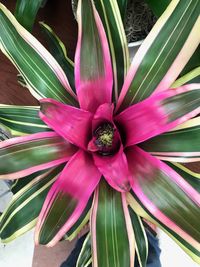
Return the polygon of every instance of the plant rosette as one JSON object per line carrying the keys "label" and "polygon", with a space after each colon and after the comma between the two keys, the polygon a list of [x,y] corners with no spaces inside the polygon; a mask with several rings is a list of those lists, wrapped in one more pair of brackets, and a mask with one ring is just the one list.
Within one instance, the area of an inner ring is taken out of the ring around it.
{"label": "plant rosette", "polygon": [[[182,247],[195,261],[199,262],[200,251],[200,218],[199,175],[187,169],[182,163],[200,161],[200,120],[197,116],[200,111],[200,83],[188,83],[192,74],[177,78],[199,45],[199,16],[200,4],[199,0],[182,1],[172,0],[170,5],[159,19],[139,49],[130,66],[127,42],[117,0],[103,1],[80,0],[77,13],[78,27],[78,38],[74,64],[70,61],[63,45],[47,25],[42,24],[43,29],[64,59],[55,55],[58,61],[27,31],[19,24],[11,13],[1,4],[0,9],[0,48],[16,67],[23,78],[23,83],[39,101],[40,105],[35,107],[0,105],[0,120],[14,133],[21,136],[15,137],[0,143],[0,179],[17,179],[12,188],[14,195],[10,205],[0,218],[0,235],[2,242],[8,242],[35,226],[35,243],[51,247],[64,238],[70,240],[74,238],[89,220],[90,232],[85,241],[78,259],[77,266],[86,266],[92,261],[93,266],[118,266],[122,267],[133,266],[136,254],[140,266],[145,267],[148,253],[148,243],[141,217],[150,221],[162,229]],[[193,76],[198,74],[198,69],[193,71]]]}

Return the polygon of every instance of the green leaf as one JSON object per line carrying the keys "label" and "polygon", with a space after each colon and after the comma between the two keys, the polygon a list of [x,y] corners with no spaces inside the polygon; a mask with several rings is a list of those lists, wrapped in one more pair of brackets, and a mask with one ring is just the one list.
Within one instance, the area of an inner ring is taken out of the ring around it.
{"label": "green leaf", "polygon": [[117,1],[121,15],[123,22],[126,14],[127,4],[127,2],[128,0],[117,0]]}
{"label": "green leaf", "polygon": [[13,138],[0,143],[0,179],[16,179],[19,177],[23,177],[33,173],[34,172],[52,167],[68,161],[71,156],[76,152],[76,148],[60,137],[56,134],[52,132],[45,132],[19,137]]}
{"label": "green leaf", "polygon": [[29,31],[31,31],[33,27],[34,22],[38,11],[41,6],[43,5],[44,1],[45,0],[17,0],[15,12],[15,16],[16,18],[19,22],[22,25]]}
{"label": "green leaf", "polygon": [[163,0],[158,2],[158,0],[145,0],[154,13],[157,17],[161,16],[162,14],[170,3],[172,1],[170,0]]}
{"label": "green leaf", "polygon": [[[172,238],[194,261],[200,264],[200,254],[199,247],[193,246],[183,238],[182,237],[182,236],[177,234],[175,230],[170,229],[170,227],[166,224],[161,221],[158,216],[156,217],[154,216],[150,210],[147,210],[140,200],[133,194],[131,193],[132,194],[128,194],[127,198],[129,203],[134,211],[139,215],[144,218],[156,225]],[[196,222],[198,225],[199,217],[198,215],[195,220],[195,224]],[[191,222],[192,221],[190,217],[188,219],[191,227],[192,227]],[[192,213],[191,209],[190,212]],[[165,204],[164,202],[163,205]]]}
{"label": "green leaf", "polygon": [[92,263],[92,259],[91,254],[92,256],[91,249],[91,235],[89,232],[87,236],[85,239],[80,252],[76,265],[76,267],[87,267]]}
{"label": "green leaf", "polygon": [[146,232],[142,221],[140,217],[136,214],[132,208],[129,208],[129,212],[131,219],[133,227],[135,238],[136,246],[136,250],[138,262],[140,267],[146,267],[148,254],[148,242]]}
{"label": "green leaf", "polygon": [[1,217],[0,226],[0,237],[2,242],[6,243],[11,241],[21,235],[35,226],[36,222],[46,196],[50,188],[63,168],[63,165],[53,169],[47,170],[49,171],[38,172],[35,178],[31,180],[26,184],[18,191],[14,195],[7,209]]}
{"label": "green leaf", "polygon": [[112,65],[113,69],[114,81],[113,100],[117,100],[119,94],[122,88],[123,83],[129,67],[129,56],[127,42],[122,19],[120,13],[124,13],[124,9],[126,4],[126,0],[121,0],[117,1],[113,0],[95,0],[95,5],[103,23],[104,27],[106,31],[107,37],[109,43],[110,51],[112,59]]}
{"label": "green leaf", "polygon": [[187,64],[186,65],[181,73],[181,75],[184,75],[191,71],[195,68],[199,67],[200,65],[200,45],[199,45],[194,53]]}
{"label": "green leaf", "polygon": [[169,88],[176,79],[196,49],[199,43],[198,31],[199,23],[199,17],[200,3],[198,0],[184,1],[178,1],[172,0],[171,4],[157,22],[152,30],[141,46],[136,56],[133,60],[131,67],[119,100],[118,106],[120,106],[120,111],[128,106],[138,102],[148,97],[153,93]]}
{"label": "green leaf", "polygon": [[10,130],[4,125],[5,124],[0,123],[0,142],[10,138],[11,136]]}
{"label": "green leaf", "polygon": [[79,218],[69,231],[65,234],[64,239],[66,240],[70,240],[70,241],[74,239],[84,226],[85,226],[87,222],[88,224],[91,209],[92,205],[93,198],[93,194],[92,196],[89,200],[86,207]]}
{"label": "green leaf", "polygon": [[164,228],[177,243],[194,259],[200,263],[200,226],[199,221],[200,215],[200,211],[199,207],[200,203],[199,193],[195,187],[185,179],[185,176],[181,176],[166,164],[153,157],[148,153],[138,148],[131,148],[126,153],[129,165],[129,169],[133,178],[132,189],[131,193],[132,197],[131,199],[128,198],[128,202],[134,211],[140,216],[151,221],[162,228]]}
{"label": "green leaf", "polygon": [[57,62],[47,50],[27,31],[20,25],[9,11],[0,3],[0,47],[2,51],[11,61],[16,67],[24,79],[27,86],[30,91],[36,99],[47,98],[52,98],[62,102],[77,106],[76,97],[70,86],[66,76],[64,72]]}
{"label": "green leaf", "polygon": [[43,121],[39,118],[38,114],[40,109],[39,106],[24,106],[8,105],[0,104],[0,122],[10,129],[12,135],[17,135],[30,134],[39,132],[50,131],[49,127],[43,123]]}
{"label": "green leaf", "polygon": [[[143,149],[158,157],[163,160],[179,162],[183,162],[200,161],[200,127],[199,118],[195,118],[176,129],[178,130],[171,131],[155,137],[146,141],[140,145]],[[184,106],[187,104],[183,105]]]}
{"label": "green leaf", "polygon": [[49,50],[50,52],[58,62],[64,71],[74,92],[75,92],[74,77],[74,64],[67,55],[67,52],[65,46],[62,42],[58,37],[48,25],[42,22],[40,22],[40,25],[43,33],[47,41]]}
{"label": "green leaf", "polygon": [[[162,14],[165,10],[172,0],[163,0],[158,3],[158,0],[145,0],[148,4],[154,13],[157,17],[161,16]],[[188,63],[186,65],[181,73],[181,76],[186,74],[191,71],[195,68],[199,66],[200,66],[200,47],[199,45],[195,52],[192,56]]]}
{"label": "green leaf", "polygon": [[178,79],[172,84],[171,88],[176,88],[181,86],[187,83],[200,83],[200,65],[199,63],[199,67],[196,68],[192,70],[186,74],[182,76]]}
{"label": "green leaf", "polygon": [[200,193],[200,174],[192,171],[185,166],[182,166],[184,165],[178,163],[174,163],[166,162],[166,164],[170,166],[172,168],[184,178],[188,183]]}
{"label": "green leaf", "polygon": [[103,180],[102,180],[96,193],[94,201],[91,222],[92,245],[93,263],[94,266],[106,267],[109,266],[122,267],[133,266],[134,258],[134,236],[126,201],[124,198],[125,195],[118,192],[114,190]]}

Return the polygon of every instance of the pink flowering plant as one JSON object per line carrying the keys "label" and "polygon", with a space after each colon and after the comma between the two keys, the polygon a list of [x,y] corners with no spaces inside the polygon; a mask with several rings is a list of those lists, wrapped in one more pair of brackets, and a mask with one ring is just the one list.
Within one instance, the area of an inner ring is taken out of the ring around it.
{"label": "pink flowering plant", "polygon": [[35,226],[35,243],[51,247],[63,239],[72,240],[89,221],[90,230],[78,258],[77,266],[87,266],[91,261],[94,267],[118,266],[122,267],[133,266],[136,254],[140,266],[145,267],[148,253],[148,244],[142,217],[158,226],[179,244],[196,262],[200,262],[200,194],[200,175],[189,170],[182,163],[200,161],[200,118],[196,116],[200,113],[200,83],[190,83],[190,80],[199,75],[199,68],[194,69],[190,73],[180,77],[181,72],[199,45],[200,4],[199,0],[182,1],[173,0],[156,24],[129,65],[128,49],[119,7],[116,0],[103,1],[79,0],[77,15],[78,23],[78,38],[74,64],[70,61],[61,42],[47,25],[41,24],[50,40],[55,40],[56,48],[63,57],[56,60],[29,32],[19,24],[11,13],[1,3],[0,8],[0,48],[16,67],[23,78],[23,83],[39,101],[39,107],[0,105],[0,121],[6,125],[16,137],[0,142],[0,178],[16,180],[12,188],[14,195],[10,205],[0,218],[0,235],[2,242],[8,242]]}

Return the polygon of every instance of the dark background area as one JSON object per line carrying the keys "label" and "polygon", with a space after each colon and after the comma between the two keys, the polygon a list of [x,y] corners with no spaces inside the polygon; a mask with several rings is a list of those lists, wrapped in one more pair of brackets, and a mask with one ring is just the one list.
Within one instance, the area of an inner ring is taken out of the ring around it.
{"label": "dark background area", "polygon": [[[76,45],[77,31],[77,24],[74,18],[71,7],[71,0],[48,0],[44,8],[41,8],[38,13],[37,18],[33,30],[33,34],[41,43],[47,47],[41,32],[38,22],[43,21],[50,26],[64,43],[66,46],[69,55],[72,60],[74,57],[74,53]],[[8,104],[29,105],[37,105],[37,101],[31,95],[27,89],[18,84],[16,75],[19,74],[15,68],[5,56],[0,51],[0,103]],[[2,5],[3,4],[13,13],[15,8],[16,0],[1,0]]]}

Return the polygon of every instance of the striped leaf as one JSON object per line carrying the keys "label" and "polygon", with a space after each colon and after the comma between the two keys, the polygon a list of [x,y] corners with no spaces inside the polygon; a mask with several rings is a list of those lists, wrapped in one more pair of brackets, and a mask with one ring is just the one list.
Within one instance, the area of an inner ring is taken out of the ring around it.
{"label": "striped leaf", "polygon": [[29,183],[37,177],[47,172],[48,170],[49,169],[45,170],[39,171],[27,176],[20,179],[17,179],[12,181],[11,190],[12,193],[15,194],[19,191]]}
{"label": "striped leaf", "polygon": [[115,117],[116,122],[122,127],[126,137],[125,145],[128,146],[140,143],[153,137],[159,135],[168,131],[196,116],[200,113],[200,84],[190,84],[182,86],[176,89],[166,90],[162,92],[148,98],[136,104],[131,106]]}
{"label": "striped leaf", "polygon": [[167,166],[168,165],[173,169],[180,175],[194,188],[200,193],[200,174],[192,171],[186,167],[181,164],[177,163],[173,163],[167,162]]}
{"label": "striped leaf", "polygon": [[69,231],[68,230],[64,237],[65,240],[69,240],[69,241],[73,240],[86,224],[88,223],[91,210],[93,198],[93,195],[92,195],[87,204],[81,215],[74,225],[73,225]]}
{"label": "striped leaf", "polygon": [[68,161],[77,149],[55,133],[51,132],[44,132],[21,137],[12,138],[0,143],[0,179],[17,179],[26,176],[35,172],[55,166]]}
{"label": "striped leaf", "polygon": [[76,267],[86,267],[90,266],[91,262],[92,264],[92,259],[91,254],[92,256],[91,247],[91,235],[89,232],[87,236],[85,239],[79,255],[76,265]]}
{"label": "striped leaf", "polygon": [[[144,206],[140,200],[131,191],[131,194],[128,194],[127,197],[128,202],[132,208],[137,214],[151,222],[156,225],[161,229],[181,247],[194,261],[200,264],[200,250],[198,246],[193,246],[188,242],[180,235],[176,233],[176,231],[170,228],[167,223],[164,223],[148,209]],[[191,228],[191,220],[192,219],[188,218],[189,223]]]}
{"label": "striped leaf", "polygon": [[109,48],[106,36],[102,23],[98,13],[94,5],[93,1],[87,0],[80,0],[79,3],[77,12],[78,26],[78,38],[76,51],[75,56],[75,80],[76,90],[79,102],[81,108],[91,112],[95,112],[98,107],[102,104],[107,103],[111,103],[112,90],[113,82],[113,77],[111,59],[110,55]]}
{"label": "striped leaf", "polygon": [[29,31],[31,31],[33,27],[34,22],[38,11],[40,7],[44,4],[45,0],[33,0],[35,1],[29,0],[17,0],[15,12],[15,16],[21,25],[22,25]]}
{"label": "striped leaf", "polygon": [[186,74],[182,76],[178,79],[172,84],[171,88],[176,88],[190,82],[191,83],[200,83],[200,65],[199,63],[199,67],[197,67],[192,70]]}
{"label": "striped leaf", "polygon": [[123,22],[120,13],[121,11],[122,17],[125,12],[126,6],[126,0],[95,0],[95,4],[99,14],[102,20],[109,44],[112,61],[113,72],[114,80],[113,101],[117,100],[126,76],[129,65],[129,56],[127,43],[126,36],[124,31]]}
{"label": "striped leaf", "polygon": [[134,235],[126,201],[124,193],[120,193],[114,190],[103,180],[102,180],[99,187],[96,191],[91,218],[92,251],[93,263],[94,267],[100,266],[101,267],[113,266],[118,267],[123,267],[134,266],[135,242]]}
{"label": "striped leaf", "polygon": [[[6,243],[11,241],[21,235],[35,226],[39,213],[41,209],[46,196],[51,186],[54,182],[56,180],[57,176],[62,170],[63,166],[60,166],[53,169],[46,171],[38,172],[35,178],[30,181],[29,183],[22,187],[19,191],[15,193],[7,209],[1,217],[0,226],[0,237],[2,242]],[[29,177],[23,179],[29,178]]]}
{"label": "striped leaf", "polygon": [[0,123],[0,142],[10,138],[11,136],[10,130],[4,125],[5,124]]}
{"label": "striped leaf", "polygon": [[45,125],[38,115],[39,111],[39,106],[22,106],[8,105],[0,104],[0,123],[2,123],[7,127],[8,127],[11,132],[12,135],[17,135],[30,134],[39,132],[48,131],[50,130],[47,125]]}
{"label": "striped leaf", "polygon": [[173,0],[170,5],[157,22],[150,33],[141,46],[132,62],[129,72],[124,84],[117,107],[122,110],[128,106],[138,102],[146,98],[154,92],[168,89],[176,79],[196,49],[200,42],[199,29],[200,18],[199,16],[200,4],[199,0],[191,0],[187,1]]}
{"label": "striped leaf", "polygon": [[48,25],[42,22],[40,22],[40,25],[43,33],[47,41],[49,50],[50,52],[58,62],[64,71],[66,75],[68,78],[71,88],[75,91],[74,78],[74,65],[73,63],[68,56],[67,53],[65,46],[62,42],[58,37]]}
{"label": "striped leaf", "polygon": [[135,243],[137,258],[138,262],[140,267],[146,267],[148,254],[148,242],[147,237],[143,223],[140,217],[136,214],[132,208],[129,208],[129,212],[133,228],[135,237]]}
{"label": "striped leaf", "polygon": [[[150,221],[152,217],[157,225],[166,230],[175,240],[192,258],[198,262],[200,262],[200,226],[199,222],[200,216],[200,195],[196,189],[181,176],[170,167],[147,153],[138,148],[132,148],[127,151],[127,156],[129,163],[129,168],[133,176],[132,190],[131,194],[135,200],[129,202],[134,211],[139,215]],[[142,207],[149,216],[148,216],[137,209],[137,205],[135,202]]]}
{"label": "striped leaf", "polygon": [[36,244],[45,244],[49,247],[53,246],[63,238],[67,232],[71,230],[80,219],[88,205],[88,202],[100,180],[101,175],[93,163],[92,156],[82,150],[79,150],[69,161],[59,177],[49,192],[43,206],[37,222],[35,234],[35,240]]}
{"label": "striped leaf", "polygon": [[200,118],[198,117],[188,121],[184,124],[177,128],[177,130],[171,131],[155,137],[151,139],[144,142],[141,146],[143,149],[149,152],[154,155],[160,159],[168,161],[183,162],[191,162],[200,161]]}
{"label": "striped leaf", "polygon": [[[157,0],[145,0],[152,10],[157,17],[160,17],[167,7],[170,4],[171,0],[164,0],[160,1],[159,6]],[[181,75],[185,75],[187,73],[191,71],[196,67],[200,65],[200,46],[198,46],[198,47],[188,62],[184,68],[181,73]],[[183,85],[183,82],[182,84],[180,84],[176,87]]]}
{"label": "striped leaf", "polygon": [[46,49],[27,31],[19,24],[11,13],[0,3],[0,48],[2,51],[11,61],[16,67],[24,79],[29,89],[33,96],[39,99],[47,97],[56,99],[63,102],[73,105],[77,105],[76,98],[75,94],[70,87],[66,76],[64,72],[58,63]]}
{"label": "striped leaf", "polygon": [[123,21],[124,19],[126,14],[127,2],[129,0],[117,0],[117,1],[121,15]]}

